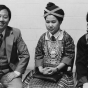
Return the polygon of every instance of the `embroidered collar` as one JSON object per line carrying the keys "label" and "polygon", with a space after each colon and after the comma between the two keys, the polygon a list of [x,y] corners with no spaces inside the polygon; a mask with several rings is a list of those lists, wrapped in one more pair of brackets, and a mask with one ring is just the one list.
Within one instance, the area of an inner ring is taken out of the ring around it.
{"label": "embroidered collar", "polygon": [[[60,30],[62,31],[59,31],[55,34],[53,36],[57,39],[58,37],[58,40],[62,40],[63,38],[63,32],[65,31]],[[51,33],[47,31],[45,36],[45,40],[50,40],[50,38],[52,35]]]}

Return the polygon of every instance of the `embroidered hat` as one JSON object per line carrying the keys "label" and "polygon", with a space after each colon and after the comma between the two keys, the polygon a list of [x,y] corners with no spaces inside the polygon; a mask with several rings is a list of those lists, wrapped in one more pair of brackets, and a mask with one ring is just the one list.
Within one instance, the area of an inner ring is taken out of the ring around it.
{"label": "embroidered hat", "polygon": [[44,11],[44,18],[47,19],[45,18],[49,15],[54,15],[59,21],[63,21],[64,15],[64,11],[58,6],[51,2],[49,2],[46,7]]}

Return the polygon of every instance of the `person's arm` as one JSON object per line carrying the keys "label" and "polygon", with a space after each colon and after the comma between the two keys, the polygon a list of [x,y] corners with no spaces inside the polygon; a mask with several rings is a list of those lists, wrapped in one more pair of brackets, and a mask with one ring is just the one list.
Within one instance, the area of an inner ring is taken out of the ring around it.
{"label": "person's arm", "polygon": [[41,73],[43,69],[43,65],[42,67],[43,63],[44,51],[43,50],[44,46],[43,48],[44,40],[44,35],[42,35],[38,41],[37,45],[35,49],[35,69],[37,66],[39,70]]}
{"label": "person's arm", "polygon": [[48,74],[52,74],[56,72],[61,72],[59,71],[67,65],[63,63],[61,63],[56,67],[49,67]]}
{"label": "person's arm", "polygon": [[75,55],[75,47],[74,42],[71,36],[67,34],[64,36],[64,42],[63,55],[61,63],[56,67],[60,70],[64,67],[67,66],[72,66],[73,64],[72,60],[73,62]]}
{"label": "person's arm", "polygon": [[65,67],[65,64],[64,63],[60,63],[56,68],[57,71],[63,69],[61,68]]}
{"label": "person's arm", "polygon": [[27,66],[30,58],[29,52],[27,46],[22,38],[20,30],[17,32],[19,32],[19,36],[17,38],[17,47],[18,53],[19,61],[15,70],[16,71],[20,73],[21,74],[23,74],[26,69]]}

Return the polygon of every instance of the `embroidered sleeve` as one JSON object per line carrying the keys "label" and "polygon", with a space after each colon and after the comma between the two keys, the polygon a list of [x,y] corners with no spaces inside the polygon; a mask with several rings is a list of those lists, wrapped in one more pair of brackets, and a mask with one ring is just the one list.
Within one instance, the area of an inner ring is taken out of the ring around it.
{"label": "embroidered sleeve", "polygon": [[42,66],[43,59],[44,55],[43,47],[44,41],[44,35],[42,35],[39,40],[36,47],[35,52],[35,65],[36,67],[41,66]]}
{"label": "embroidered sleeve", "polygon": [[75,53],[75,47],[74,42],[70,35],[69,35],[66,33],[64,37],[64,52],[63,56],[64,54],[62,61],[64,63],[68,65],[72,65],[73,61],[74,61]]}

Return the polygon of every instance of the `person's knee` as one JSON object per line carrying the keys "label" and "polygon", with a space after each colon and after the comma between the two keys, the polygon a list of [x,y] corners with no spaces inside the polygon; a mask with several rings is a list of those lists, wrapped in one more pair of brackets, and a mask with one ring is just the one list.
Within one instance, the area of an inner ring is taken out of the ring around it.
{"label": "person's knee", "polygon": [[15,87],[17,88],[23,88],[22,85],[23,84],[19,84],[19,85]]}
{"label": "person's knee", "polygon": [[8,88],[23,88],[22,84],[17,84],[19,85],[11,86],[6,87]]}
{"label": "person's knee", "polygon": [[8,86],[7,88],[23,88],[23,86],[21,82],[18,83],[9,85]]}
{"label": "person's knee", "polygon": [[23,88],[22,85],[17,86],[19,87],[15,87],[18,88]]}

